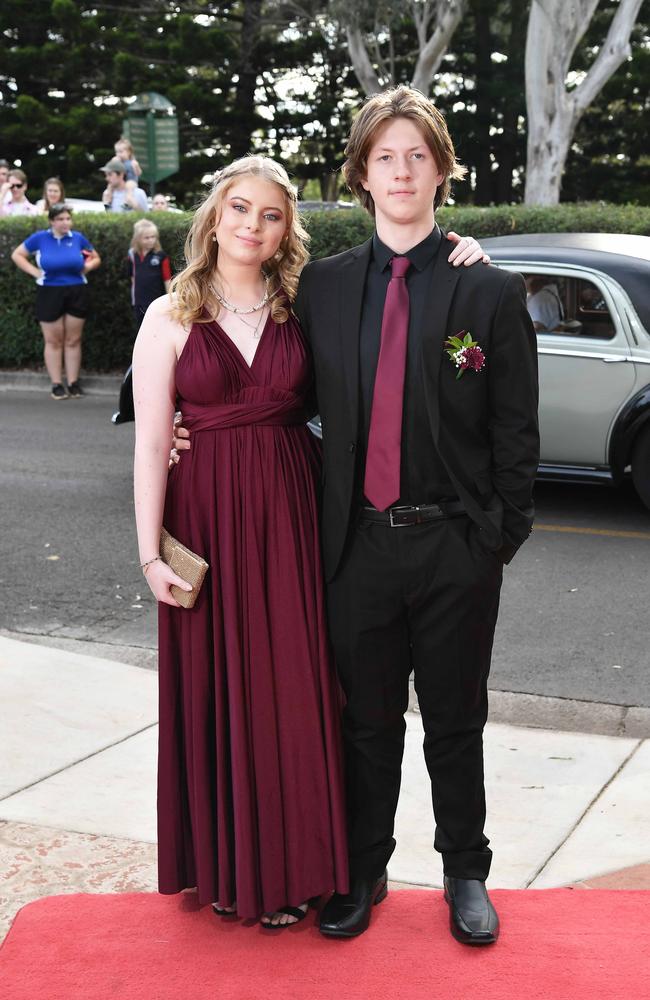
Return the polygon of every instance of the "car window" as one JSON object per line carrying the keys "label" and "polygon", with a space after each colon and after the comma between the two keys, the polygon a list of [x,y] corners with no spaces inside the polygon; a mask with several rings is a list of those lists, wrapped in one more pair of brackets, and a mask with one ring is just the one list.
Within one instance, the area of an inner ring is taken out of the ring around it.
{"label": "car window", "polygon": [[593,281],[563,274],[541,273],[524,273],[523,277],[526,283],[528,309],[538,334],[566,337],[586,337],[607,340],[614,338],[616,330],[602,290]]}
{"label": "car window", "polygon": [[581,279],[572,279],[576,287],[576,318],[581,324],[581,335],[603,339],[612,339],[615,334],[615,327],[602,291],[599,287],[589,280]]}

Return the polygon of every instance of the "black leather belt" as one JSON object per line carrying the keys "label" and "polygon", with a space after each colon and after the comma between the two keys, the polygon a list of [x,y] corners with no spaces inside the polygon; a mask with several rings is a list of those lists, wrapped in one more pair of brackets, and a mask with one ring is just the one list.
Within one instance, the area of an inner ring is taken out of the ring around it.
{"label": "black leather belt", "polygon": [[415,525],[431,521],[460,516],[466,512],[463,502],[459,501],[444,501],[438,504],[392,507],[385,511],[379,511],[372,507],[361,507],[359,514],[359,522],[365,522],[379,523],[392,527],[399,527]]}

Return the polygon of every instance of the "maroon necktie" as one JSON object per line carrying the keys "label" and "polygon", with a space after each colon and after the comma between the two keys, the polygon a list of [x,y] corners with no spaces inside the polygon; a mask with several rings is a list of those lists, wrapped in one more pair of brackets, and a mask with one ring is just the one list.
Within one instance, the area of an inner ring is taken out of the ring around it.
{"label": "maroon necktie", "polygon": [[383,511],[399,499],[403,398],[409,316],[409,297],[405,279],[410,263],[408,257],[396,256],[391,259],[392,276],[388,286],[383,313],[380,349],[373,394],[364,483],[364,494],[376,509]]}

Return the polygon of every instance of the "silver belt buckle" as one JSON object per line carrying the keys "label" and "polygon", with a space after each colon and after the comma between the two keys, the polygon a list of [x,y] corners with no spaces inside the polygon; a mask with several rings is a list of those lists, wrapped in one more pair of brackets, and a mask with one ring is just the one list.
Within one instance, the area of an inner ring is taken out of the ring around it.
{"label": "silver belt buckle", "polygon": [[393,516],[394,513],[398,513],[406,511],[419,511],[419,506],[403,506],[401,507],[393,507],[389,508],[389,522],[391,528],[395,528],[411,526],[407,523],[395,523]]}

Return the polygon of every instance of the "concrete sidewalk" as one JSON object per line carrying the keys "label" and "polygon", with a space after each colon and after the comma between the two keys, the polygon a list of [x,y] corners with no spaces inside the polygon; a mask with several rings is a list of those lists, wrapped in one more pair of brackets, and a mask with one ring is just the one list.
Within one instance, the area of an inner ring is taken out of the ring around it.
{"label": "concrete sidewalk", "polygon": [[[65,892],[155,891],[155,777],[157,726],[157,680],[155,672],[136,666],[0,637],[0,721],[5,764],[0,781],[0,938],[20,907],[37,897]],[[489,885],[494,888],[542,888],[572,884],[650,888],[650,848],[647,835],[650,817],[650,739],[594,735],[490,723],[486,731],[487,832],[496,850]],[[441,886],[440,862],[432,847],[433,816],[422,752],[422,725],[418,714],[409,711],[401,800],[397,818],[397,849],[390,863],[390,880],[406,885]]]}

